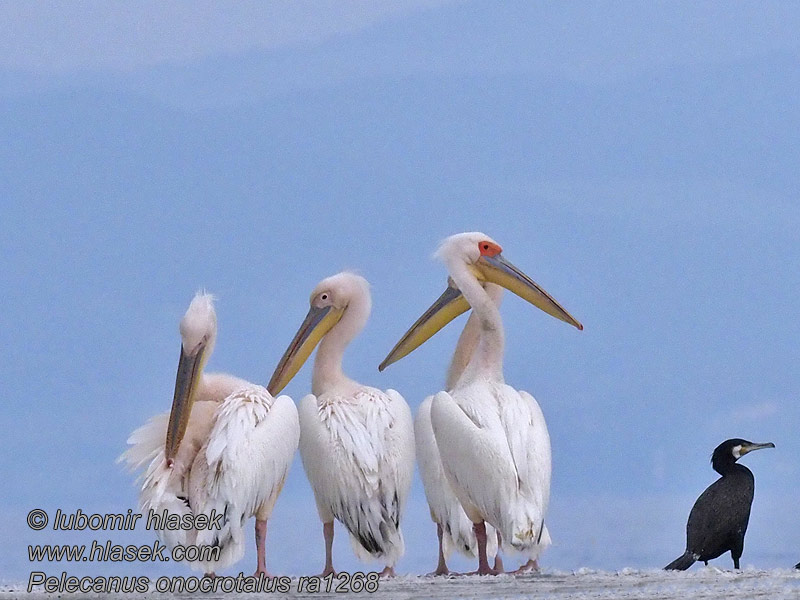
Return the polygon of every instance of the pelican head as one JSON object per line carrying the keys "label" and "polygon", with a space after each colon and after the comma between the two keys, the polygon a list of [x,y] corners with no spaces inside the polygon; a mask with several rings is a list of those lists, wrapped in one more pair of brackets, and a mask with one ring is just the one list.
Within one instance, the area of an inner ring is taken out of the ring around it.
{"label": "pelican head", "polygon": [[[310,308],[302,324],[278,364],[268,384],[268,390],[273,395],[277,395],[293,378],[325,335],[339,322],[351,306],[357,301],[364,319],[369,314],[371,303],[368,282],[362,277],[350,272],[342,272],[322,280],[312,291],[309,302]],[[347,333],[354,335],[355,331]]]}
{"label": "pelican head", "polygon": [[185,433],[196,391],[204,366],[213,349],[217,331],[217,321],[213,303],[213,296],[204,292],[196,294],[180,323],[180,331],[182,342],[173,401],[166,437],[165,452],[167,462],[171,465]]}
{"label": "pelican head", "polygon": [[495,251],[499,253],[503,250],[496,241],[484,233],[478,232],[466,232],[450,236],[442,241],[434,255],[448,266],[456,262],[462,262],[468,265],[473,265],[479,261],[482,255]]}
{"label": "pelican head", "polygon": [[[451,273],[461,272],[465,269],[482,284],[488,282],[502,286],[552,316],[582,330],[584,326],[573,317],[551,296],[529,277],[502,256],[502,247],[494,240],[482,232],[469,232],[450,236],[442,242],[435,256],[444,262]],[[418,347],[456,317],[470,308],[451,277],[447,289],[406,333],[381,364],[379,370],[402,358]]]}

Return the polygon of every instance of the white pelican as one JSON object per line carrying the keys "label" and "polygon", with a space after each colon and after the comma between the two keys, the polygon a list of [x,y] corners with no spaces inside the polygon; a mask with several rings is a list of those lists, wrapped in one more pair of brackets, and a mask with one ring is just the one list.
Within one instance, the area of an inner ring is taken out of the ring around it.
{"label": "white pelican", "polygon": [[345,347],[364,327],[372,307],[367,280],[357,275],[344,272],[322,280],[311,294],[308,314],[278,365],[269,384],[269,389],[276,394],[291,380],[319,342],[312,375],[312,393],[303,398],[299,406],[301,435],[300,450],[304,467],[313,489],[324,534],[326,559],[323,576],[334,572],[332,561],[333,522],[336,518],[348,529],[355,554],[361,559],[381,559],[386,566],[382,575],[392,575],[397,561],[404,552],[401,517],[411,484],[414,458],[414,437],[411,413],[403,397],[394,390],[383,391],[357,383],[343,374],[341,364]]}
{"label": "white pelican", "polygon": [[[452,236],[443,242],[437,255],[445,264],[455,285],[479,319],[481,334],[477,349],[451,392],[438,392],[431,402],[431,422],[446,476],[474,527],[477,539],[480,575],[497,573],[488,563],[486,521],[495,527],[501,535],[504,544],[527,554],[530,559],[528,566],[535,566],[538,554],[549,541],[544,522],[548,503],[551,468],[550,441],[543,415],[534,398],[505,384],[503,374],[504,333],[498,308],[483,287],[482,281],[501,285],[553,316],[582,329],[582,325],[531,279],[503,258],[498,244],[483,233],[465,233]],[[389,364],[409,353],[464,310],[463,301],[445,292],[409,331],[383,363]]]}
{"label": "white pelican", "polygon": [[[417,459],[431,518],[437,527],[438,547],[438,565],[432,575],[446,575],[450,573],[446,561],[453,549],[473,559],[477,556],[476,537],[471,523],[447,480],[436,443],[430,416],[433,395],[425,398],[418,409],[414,424]],[[471,313],[458,340],[447,374],[445,389],[452,390],[469,362],[480,340],[480,323],[476,313]],[[450,306],[460,314],[470,307],[453,282],[449,279],[442,303]],[[490,524],[487,528],[487,555],[496,555],[494,568],[502,570],[502,563],[498,553],[495,531]],[[503,288],[489,283],[483,285],[496,305],[500,305]],[[408,339],[404,337],[395,348],[408,344]],[[388,365],[385,361],[378,367],[381,372]],[[394,349],[389,356],[393,357]]]}
{"label": "white pelican", "polygon": [[220,546],[218,560],[193,562],[189,565],[210,574],[241,559],[244,552],[244,521],[251,516],[256,516],[257,574],[266,574],[265,542],[267,522],[284,483],[299,440],[299,425],[296,407],[289,396],[273,397],[265,388],[227,374],[202,372],[214,346],[217,327],[212,295],[197,293],[180,323],[182,344],[171,413],[159,414],[130,435],[128,449],[121,457],[133,471],[148,464],[140,494],[140,509],[179,515],[224,515],[221,529],[207,528],[173,531],[165,529],[157,531],[168,546],[195,544]]}

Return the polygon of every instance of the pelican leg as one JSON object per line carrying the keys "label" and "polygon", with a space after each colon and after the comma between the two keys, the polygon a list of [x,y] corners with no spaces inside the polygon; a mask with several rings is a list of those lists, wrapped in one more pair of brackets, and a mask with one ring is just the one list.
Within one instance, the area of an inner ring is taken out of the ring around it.
{"label": "pelican leg", "polygon": [[324,569],[320,577],[324,577],[330,574],[335,574],[332,562],[332,549],[334,534],[334,524],[332,521],[327,523],[323,523],[323,531],[325,542],[326,561]]}
{"label": "pelican leg", "polygon": [[538,560],[529,559],[529,560],[515,571],[512,573],[516,574],[520,574],[530,572],[538,572],[540,569],[538,564]]}
{"label": "pelican leg", "polygon": [[392,578],[396,576],[395,572],[393,567],[387,565],[379,574],[381,578]]}
{"label": "pelican leg", "polygon": [[267,529],[267,521],[256,519],[255,524],[255,536],[257,551],[257,568],[254,577],[258,577],[262,575],[265,577],[270,577],[270,574],[266,570],[266,559],[265,544]]}
{"label": "pelican leg", "polygon": [[443,529],[441,525],[437,523],[438,550],[439,548],[438,562],[437,569],[433,572],[428,574],[428,576],[450,575],[450,572],[447,566],[443,550]]}
{"label": "pelican leg", "polygon": [[504,567],[502,558],[501,554],[501,550],[502,540],[501,534],[498,530],[496,533],[497,539],[497,552],[495,556],[494,569],[499,573],[504,573]]}
{"label": "pelican leg", "polygon": [[485,522],[481,521],[480,523],[473,523],[473,529],[477,538],[479,563],[478,570],[474,573],[481,575],[495,575],[499,573],[496,570],[489,566],[487,555],[487,536]]}

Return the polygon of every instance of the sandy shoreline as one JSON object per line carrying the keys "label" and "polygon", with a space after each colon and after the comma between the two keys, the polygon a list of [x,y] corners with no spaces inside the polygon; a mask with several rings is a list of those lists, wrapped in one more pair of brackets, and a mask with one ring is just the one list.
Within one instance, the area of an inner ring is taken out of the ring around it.
{"label": "sandy shoreline", "polygon": [[[689,598],[766,598],[777,600],[800,597],[800,571],[788,569],[765,571],[756,570],[732,571],[721,571],[714,568],[700,568],[687,573],[678,573],[655,570],[640,571],[628,569],[616,572],[581,570],[572,573],[552,572],[526,576],[432,578],[412,576],[401,576],[392,580],[381,581],[377,593],[346,594],[297,592],[298,579],[293,577],[289,594],[265,594],[277,598],[340,598],[346,595],[403,600],[421,598],[439,598],[443,599],[472,598],[617,599],[667,600]],[[22,584],[0,585],[0,600],[16,598],[39,599],[104,597],[98,594],[65,594],[36,592],[26,593]],[[223,598],[232,599],[264,597],[264,594],[192,594],[184,593],[175,595],[181,598]],[[131,598],[164,598],[172,595],[153,592],[142,595],[119,595],[110,597]]]}

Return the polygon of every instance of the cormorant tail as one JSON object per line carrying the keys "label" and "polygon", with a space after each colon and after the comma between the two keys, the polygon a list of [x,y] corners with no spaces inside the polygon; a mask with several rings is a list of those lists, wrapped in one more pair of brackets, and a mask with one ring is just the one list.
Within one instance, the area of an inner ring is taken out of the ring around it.
{"label": "cormorant tail", "polygon": [[666,570],[685,570],[692,566],[697,560],[695,556],[691,552],[687,550],[684,554],[677,558],[664,568]]}
{"label": "cormorant tail", "polygon": [[796,566],[795,564],[795,569],[800,569],[800,564],[799,562]]}

